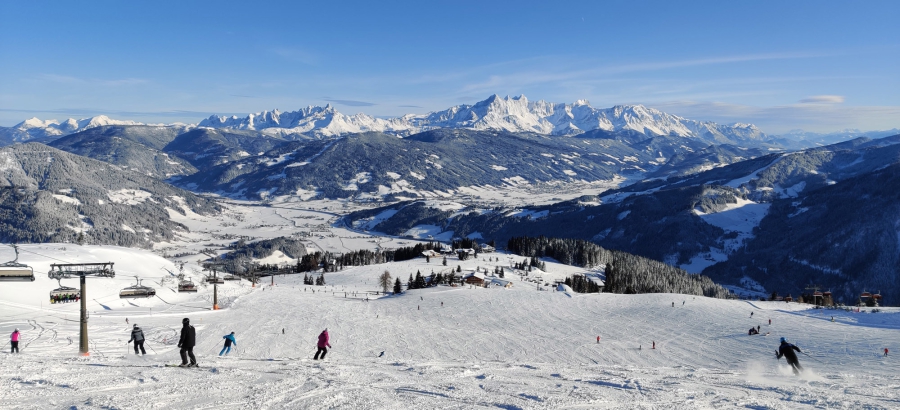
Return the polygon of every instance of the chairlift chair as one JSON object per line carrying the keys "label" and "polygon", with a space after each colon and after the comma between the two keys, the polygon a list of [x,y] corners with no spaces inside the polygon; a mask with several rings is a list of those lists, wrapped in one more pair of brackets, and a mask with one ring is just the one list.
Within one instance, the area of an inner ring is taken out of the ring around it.
{"label": "chairlift chair", "polygon": [[59,288],[53,289],[50,293],[50,299],[52,304],[58,297],[67,297],[74,298],[71,300],[77,300],[81,298],[81,293],[79,289],[61,285],[61,280],[57,279],[59,284]]}
{"label": "chairlift chair", "polygon": [[216,276],[208,276],[206,281],[210,284],[224,284],[224,281],[222,277]]}
{"label": "chairlift chair", "polygon": [[197,292],[197,288],[195,284],[193,283],[191,279],[190,279],[179,282],[178,287],[178,292]]}
{"label": "chairlift chair", "polygon": [[155,289],[151,287],[144,286],[140,285],[142,280],[135,276],[137,283],[136,285],[125,288],[121,290],[119,294],[120,298],[142,298],[151,297],[156,295]]}
{"label": "chairlift chair", "polygon": [[0,281],[34,281],[35,279],[33,269],[28,265],[17,262],[18,256],[18,249],[16,245],[9,245],[14,248],[16,256],[14,260],[0,264]]}
{"label": "chairlift chair", "polygon": [[238,276],[230,274],[226,274],[228,275],[225,275],[224,280],[229,281],[239,280],[242,279]]}

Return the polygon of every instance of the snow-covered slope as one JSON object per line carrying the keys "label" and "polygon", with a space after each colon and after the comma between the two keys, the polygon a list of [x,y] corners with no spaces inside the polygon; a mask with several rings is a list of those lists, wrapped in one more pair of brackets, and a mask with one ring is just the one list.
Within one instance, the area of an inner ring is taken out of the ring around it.
{"label": "snow-covered slope", "polygon": [[[126,279],[89,279],[90,357],[78,357],[77,304],[42,305],[48,291],[57,286],[43,275],[31,283],[0,283],[0,332],[7,336],[15,326],[22,330],[21,355],[0,354],[0,408],[382,408],[792,408],[894,408],[900,399],[894,354],[900,317],[895,307],[880,313],[809,310],[808,305],[711,299],[668,294],[626,295],[586,295],[536,290],[534,284],[514,278],[512,288],[437,287],[393,297],[373,295],[375,278],[386,270],[404,279],[410,273],[444,269],[438,262],[412,261],[353,268],[326,274],[327,287],[302,286],[298,277],[276,278],[276,286],[252,287],[229,283],[220,288],[226,296],[224,311],[208,311],[211,288],[189,296],[155,285],[162,299],[119,300],[115,293]],[[164,261],[139,250],[129,257],[125,248],[66,246],[63,252],[31,246],[20,260],[45,267],[56,258],[77,261],[116,259],[118,271],[160,278]],[[188,317],[197,329],[198,370],[161,367],[179,362],[177,340],[181,317]],[[773,355],[781,336],[801,347],[800,361],[807,370],[797,378]],[[125,343],[134,322],[144,329],[148,356],[135,357]],[[327,327],[333,347],[324,361],[311,361],[317,335]],[[501,262],[450,260],[464,270],[509,264],[508,255],[494,254]],[[225,334],[235,331],[238,347],[225,359],[217,359]],[[573,274],[570,268],[548,262],[550,271]],[[759,325],[764,336],[747,336],[747,328]],[[892,356],[881,356],[884,347],[890,348]]]}
{"label": "snow-covered slope", "polygon": [[571,104],[551,103],[542,100],[531,102],[525,96],[500,98],[497,94],[486,99],[473,105],[461,105],[423,115],[411,114],[389,119],[376,118],[362,113],[350,116],[341,113],[329,105],[322,107],[308,107],[294,112],[265,111],[242,117],[233,116],[229,117],[212,116],[200,122],[199,126],[206,127],[262,130],[267,133],[282,135],[299,133],[323,137],[335,136],[358,132],[373,131],[403,135],[439,128],[462,128],[516,132],[531,132],[553,135],[575,135],[594,130],[609,132],[633,131],[647,136],[668,135],[698,138],[712,142],[761,141],[766,137],[756,126],[747,124],[723,125],[686,119],[640,105],[621,105],[605,109],[594,108],[584,99]]}

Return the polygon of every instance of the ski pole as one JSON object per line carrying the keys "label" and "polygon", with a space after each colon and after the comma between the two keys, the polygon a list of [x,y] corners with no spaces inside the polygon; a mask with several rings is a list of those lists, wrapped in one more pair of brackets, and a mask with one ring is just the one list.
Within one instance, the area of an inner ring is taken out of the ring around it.
{"label": "ski pole", "polygon": [[[152,345],[151,347],[148,343],[147,346],[148,347],[155,353],[153,354],[159,354],[155,351],[156,350],[152,348]],[[146,341],[145,339],[145,343],[146,345]]]}
{"label": "ski pole", "polygon": [[813,358],[811,359],[815,360],[820,363],[824,363],[823,362],[815,357],[812,356],[806,353],[801,351],[801,353],[808,357]]}

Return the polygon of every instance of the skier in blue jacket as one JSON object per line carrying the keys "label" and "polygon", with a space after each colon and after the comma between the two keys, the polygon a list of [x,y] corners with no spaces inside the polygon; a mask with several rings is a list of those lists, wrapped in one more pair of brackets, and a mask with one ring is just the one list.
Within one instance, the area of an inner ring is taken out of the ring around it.
{"label": "skier in blue jacket", "polygon": [[230,353],[231,347],[232,344],[237,345],[234,334],[236,333],[232,332],[228,335],[222,337],[225,339],[225,343],[223,349],[220,351],[219,356],[226,355]]}

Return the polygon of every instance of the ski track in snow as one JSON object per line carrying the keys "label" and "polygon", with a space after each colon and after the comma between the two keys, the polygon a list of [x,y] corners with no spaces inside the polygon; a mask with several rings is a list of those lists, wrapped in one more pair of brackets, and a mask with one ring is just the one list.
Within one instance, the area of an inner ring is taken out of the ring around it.
{"label": "ski track in snow", "polygon": [[[674,294],[566,296],[563,292],[542,291],[510,274],[513,288],[442,287],[411,291],[402,296],[371,296],[376,277],[386,269],[404,281],[410,273],[446,270],[440,263],[420,260],[353,268],[326,274],[327,287],[302,286],[302,276],[276,277],[276,286],[220,285],[220,300],[231,300],[221,311],[197,310],[210,300],[209,288],[190,296],[157,289],[173,305],[154,300],[135,300],[117,305],[103,295],[103,280],[92,281],[95,296],[111,307],[107,310],[91,305],[89,327],[91,357],[78,357],[77,304],[42,306],[23,297],[43,298],[57,284],[41,274],[31,283],[0,283],[0,332],[7,336],[15,326],[23,330],[20,355],[9,354],[7,342],[0,357],[0,408],[33,409],[56,408],[190,408],[194,409],[301,408],[603,408],[801,408],[899,408],[899,379],[892,356],[881,357],[881,348],[894,346],[900,326],[900,308],[886,308],[884,313],[855,313],[833,310],[811,310],[794,303],[728,301]],[[177,345],[181,317],[190,317],[197,330],[196,354],[201,368],[163,367],[180,362]],[[774,354],[780,335],[803,348],[800,361],[807,371],[797,378]],[[126,343],[132,322],[144,328],[148,356],[136,356]],[[312,361],[317,334],[328,327],[333,347],[324,361]],[[216,358],[226,334],[235,331],[238,343],[227,358]],[[505,255],[500,262],[451,260],[450,266],[509,266]],[[747,328],[758,325],[772,336],[747,336]],[[549,270],[565,268],[551,262]],[[145,306],[157,307],[151,316]]]}

